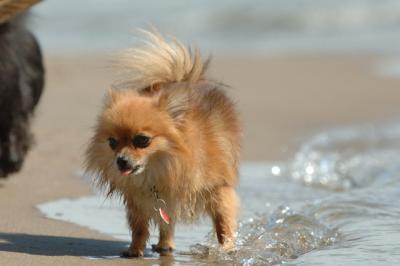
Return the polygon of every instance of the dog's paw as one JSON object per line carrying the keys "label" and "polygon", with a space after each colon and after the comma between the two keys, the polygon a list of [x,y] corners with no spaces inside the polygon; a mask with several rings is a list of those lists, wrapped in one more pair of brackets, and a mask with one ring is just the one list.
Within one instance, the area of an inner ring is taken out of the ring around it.
{"label": "dog's paw", "polygon": [[173,247],[169,246],[165,246],[164,248],[164,246],[156,245],[152,245],[152,251],[155,252],[159,253],[162,256],[168,256],[172,255],[173,251]]}
{"label": "dog's paw", "polygon": [[143,257],[144,255],[144,250],[140,249],[129,249],[125,251],[124,251],[121,253],[121,257],[127,258],[136,257]]}
{"label": "dog's paw", "polygon": [[226,242],[222,245],[222,249],[228,254],[232,254],[236,252],[237,251],[236,248],[234,241],[230,240]]}

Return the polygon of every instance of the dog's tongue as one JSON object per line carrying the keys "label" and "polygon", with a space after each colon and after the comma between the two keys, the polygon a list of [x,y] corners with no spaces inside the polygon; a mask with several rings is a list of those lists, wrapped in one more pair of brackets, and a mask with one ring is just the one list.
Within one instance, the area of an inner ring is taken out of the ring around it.
{"label": "dog's tongue", "polygon": [[126,176],[128,176],[132,173],[133,169],[125,169],[127,170],[122,170],[121,173],[121,175]]}

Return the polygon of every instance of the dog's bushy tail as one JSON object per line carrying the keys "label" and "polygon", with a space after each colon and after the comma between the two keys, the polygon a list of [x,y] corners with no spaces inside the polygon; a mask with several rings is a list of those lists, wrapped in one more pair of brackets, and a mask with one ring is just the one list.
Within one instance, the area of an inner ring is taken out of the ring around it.
{"label": "dog's bushy tail", "polygon": [[175,39],[168,41],[159,33],[154,30],[150,31],[140,30],[140,32],[147,38],[142,47],[127,49],[120,54],[118,62],[122,65],[124,72],[125,79],[121,84],[139,89],[151,88],[163,84],[178,82],[197,82],[203,79],[209,60],[203,62],[200,54],[197,49],[192,50],[184,45],[179,41]]}

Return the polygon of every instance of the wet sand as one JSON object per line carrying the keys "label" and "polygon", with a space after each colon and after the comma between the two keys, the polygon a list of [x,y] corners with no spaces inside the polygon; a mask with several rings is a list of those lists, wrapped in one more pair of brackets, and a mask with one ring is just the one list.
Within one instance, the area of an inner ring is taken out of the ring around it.
{"label": "wet sand", "polygon": [[[47,58],[47,79],[46,90],[36,114],[34,129],[37,144],[29,154],[23,169],[20,173],[0,182],[0,265],[95,265],[128,264],[124,259],[87,261],[83,256],[100,256],[113,254],[127,243],[114,240],[108,236],[74,225],[44,218],[35,208],[37,204],[61,198],[74,198],[91,194],[90,185],[79,177],[77,172],[81,169],[84,149],[105,91],[110,84],[112,76],[107,66],[107,58],[103,56],[70,56]],[[400,110],[400,79],[384,78],[375,75],[373,69],[380,58],[372,56],[290,56],[262,58],[215,58],[210,70],[210,75],[230,85],[230,92],[237,101],[244,125],[243,160],[280,160],[290,157],[299,142],[313,132],[330,127],[384,120],[398,117]],[[138,260],[138,264],[143,265],[146,261]]]}

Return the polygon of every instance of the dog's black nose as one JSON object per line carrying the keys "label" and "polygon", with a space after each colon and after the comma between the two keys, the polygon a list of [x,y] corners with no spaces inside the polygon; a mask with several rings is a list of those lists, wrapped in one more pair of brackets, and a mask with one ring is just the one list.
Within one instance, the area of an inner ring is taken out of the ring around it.
{"label": "dog's black nose", "polygon": [[119,157],[118,157],[116,162],[118,166],[118,167],[120,170],[124,170],[128,168],[130,168],[129,161],[125,158],[121,156]]}

